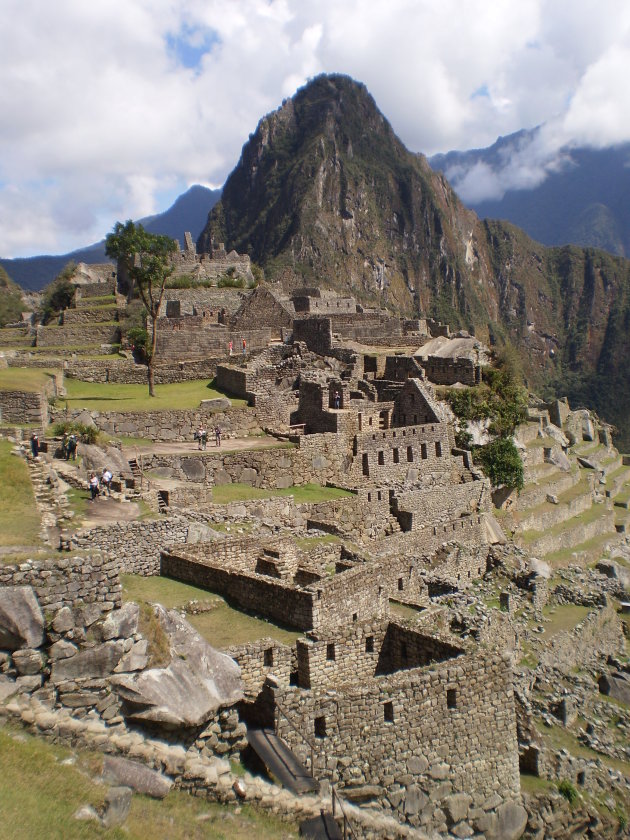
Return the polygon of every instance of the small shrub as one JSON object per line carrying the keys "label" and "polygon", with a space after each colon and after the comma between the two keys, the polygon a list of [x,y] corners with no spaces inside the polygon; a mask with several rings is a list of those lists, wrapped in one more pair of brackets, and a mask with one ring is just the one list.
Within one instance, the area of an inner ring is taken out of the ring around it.
{"label": "small shrub", "polygon": [[511,438],[499,437],[482,447],[474,447],[473,452],[473,460],[483,468],[494,487],[504,486],[521,490],[524,485],[524,477],[523,464],[519,453]]}
{"label": "small shrub", "polygon": [[245,279],[242,277],[235,277],[226,275],[218,279],[217,284],[218,288],[245,288]]}
{"label": "small shrub", "polygon": [[561,795],[565,797],[572,806],[577,800],[579,795],[577,790],[571,781],[564,779],[558,783],[558,789]]}
{"label": "small shrub", "polygon": [[70,281],[76,271],[76,263],[69,262],[51,284],[44,290],[42,298],[41,320],[43,324],[48,324],[57,315],[65,309],[70,307],[74,300],[75,294],[75,288]]}
{"label": "small shrub", "polygon": [[54,424],[52,431],[55,436],[61,436],[65,434],[75,434],[83,443],[90,444],[95,444],[98,439],[99,432],[97,428],[93,426],[89,426],[75,421],[61,421]]}

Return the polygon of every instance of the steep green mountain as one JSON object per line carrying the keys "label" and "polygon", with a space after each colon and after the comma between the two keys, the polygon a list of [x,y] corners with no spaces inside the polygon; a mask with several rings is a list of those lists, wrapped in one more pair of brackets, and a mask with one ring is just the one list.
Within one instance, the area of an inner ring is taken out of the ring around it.
{"label": "steep green mountain", "polygon": [[630,256],[630,205],[627,199],[630,189],[630,143],[601,149],[580,148],[564,148],[557,153],[555,165],[548,167],[545,179],[537,186],[526,189],[509,188],[500,198],[467,197],[466,179],[481,166],[485,171],[484,178],[498,177],[511,167],[512,162],[522,157],[522,151],[536,143],[538,129],[499,138],[493,145],[485,149],[452,152],[431,157],[429,161],[433,168],[444,173],[466,204],[482,218],[502,218],[522,227],[533,238],[547,245],[575,244],[600,248],[619,256]]}
{"label": "steep green mountain", "polygon": [[[211,189],[198,185],[194,185],[178,198],[171,207],[162,213],[139,220],[149,232],[167,235],[179,240],[183,247],[185,231],[190,231],[194,238],[198,236],[208,212],[220,197],[221,191]],[[40,290],[54,280],[68,262],[83,262],[90,264],[109,262],[104,251],[104,240],[95,244],[63,255],[51,256],[36,256],[28,258],[0,259],[0,266],[4,267],[23,289]]]}
{"label": "steep green mountain", "polygon": [[239,163],[226,182],[221,200],[211,211],[197,245],[207,251],[213,239],[250,256],[266,269],[267,276],[288,285],[318,284],[353,293],[361,302],[386,306],[400,313],[429,315],[469,329],[492,343],[512,342],[521,352],[531,386],[587,403],[620,429],[619,445],[630,445],[630,385],[622,363],[628,354],[630,307],[630,262],[596,250],[575,247],[547,248],[531,240],[523,231],[507,223],[481,220],[463,205],[442,175],[433,171],[424,157],[410,153],[399,141],[364,86],[342,75],[317,77],[275,112],[263,118],[245,146]]}
{"label": "steep green mountain", "polygon": [[21,313],[25,308],[19,287],[11,280],[5,270],[0,265],[0,328],[5,326],[6,324],[21,320]]}

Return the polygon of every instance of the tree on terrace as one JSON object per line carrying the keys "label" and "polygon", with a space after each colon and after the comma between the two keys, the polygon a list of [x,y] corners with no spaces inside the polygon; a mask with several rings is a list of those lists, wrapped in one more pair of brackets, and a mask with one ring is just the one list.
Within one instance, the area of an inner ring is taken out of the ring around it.
{"label": "tree on terrace", "polygon": [[144,352],[147,368],[149,395],[154,397],[154,363],[157,341],[157,320],[167,278],[173,273],[171,256],[179,247],[176,241],[165,235],[151,234],[141,225],[129,220],[124,224],[117,222],[112,232],[106,236],[106,254],[110,257],[117,259],[133,282],[140,298],[151,320],[152,330],[150,341],[146,342]]}

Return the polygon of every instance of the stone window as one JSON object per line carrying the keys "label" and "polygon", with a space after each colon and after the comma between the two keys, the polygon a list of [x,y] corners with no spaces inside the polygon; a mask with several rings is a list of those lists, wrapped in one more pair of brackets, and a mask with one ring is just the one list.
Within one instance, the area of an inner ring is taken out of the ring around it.
{"label": "stone window", "polygon": [[368,492],[367,496],[368,502],[371,502],[372,498],[372,496],[371,492]]}
{"label": "stone window", "polygon": [[447,708],[452,709],[457,709],[457,694],[456,689],[447,689]]}
{"label": "stone window", "polygon": [[436,457],[441,457],[442,455],[442,446],[440,441],[436,441],[435,444],[435,451]]}
{"label": "stone window", "polygon": [[335,648],[335,643],[328,643],[326,649],[326,659],[329,661],[333,661],[336,659]]}
{"label": "stone window", "polygon": [[389,701],[384,703],[384,721],[387,722],[393,723],[394,721],[393,703]]}
{"label": "stone window", "polygon": [[403,577],[402,579],[402,577],[398,579],[398,589],[399,591],[403,591],[404,587]]}
{"label": "stone window", "polygon": [[273,648],[268,648],[264,650],[263,658],[264,656],[264,666],[269,667],[273,666],[274,662],[273,661]]}
{"label": "stone window", "polygon": [[426,443],[421,443],[421,458],[424,460],[428,459],[427,458],[427,448]]}
{"label": "stone window", "polygon": [[411,463],[412,461],[413,463],[413,447],[408,445],[407,450],[407,461]]}
{"label": "stone window", "polygon": [[314,723],[314,733],[317,738],[325,738],[327,734],[326,729],[326,720],[324,716],[320,716],[315,718]]}
{"label": "stone window", "polygon": [[377,500],[380,501],[382,500],[382,496],[381,491],[377,491]]}
{"label": "stone window", "polygon": [[372,426],[373,422],[373,418],[370,416],[368,421],[368,425],[371,426]]}
{"label": "stone window", "polygon": [[384,451],[380,450],[382,451],[378,451],[378,464],[380,465],[384,465]]}
{"label": "stone window", "polygon": [[357,614],[356,612],[352,614],[352,621],[355,622],[358,620],[358,612]]}
{"label": "stone window", "polygon": [[362,471],[364,476],[369,476],[369,460],[368,453],[363,453],[362,458]]}
{"label": "stone window", "polygon": [[374,637],[372,636],[367,636],[365,640],[365,652],[368,653],[373,653],[374,651]]}
{"label": "stone window", "polygon": [[394,447],[393,452],[393,463],[398,464],[399,462],[399,449]]}

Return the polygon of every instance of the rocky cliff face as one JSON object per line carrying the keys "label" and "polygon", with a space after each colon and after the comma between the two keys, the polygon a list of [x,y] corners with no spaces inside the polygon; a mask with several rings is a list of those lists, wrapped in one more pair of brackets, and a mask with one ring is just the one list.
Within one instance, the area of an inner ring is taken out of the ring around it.
{"label": "rocky cliff face", "polygon": [[320,76],[262,121],[243,149],[241,159],[225,185],[222,199],[212,210],[197,247],[208,251],[212,238],[250,256],[264,267],[269,278],[281,280],[284,285],[320,285],[351,292],[361,303],[385,306],[407,315],[419,312],[474,331],[482,340],[501,343],[510,339],[522,352],[530,384],[591,402],[606,418],[622,426],[630,404],[630,387],[621,382],[615,367],[628,350],[625,324],[630,322],[630,262],[591,249],[542,247],[510,224],[481,221],[461,203],[443,176],[431,170],[424,156],[411,154],[399,141],[364,86],[344,76]]}

